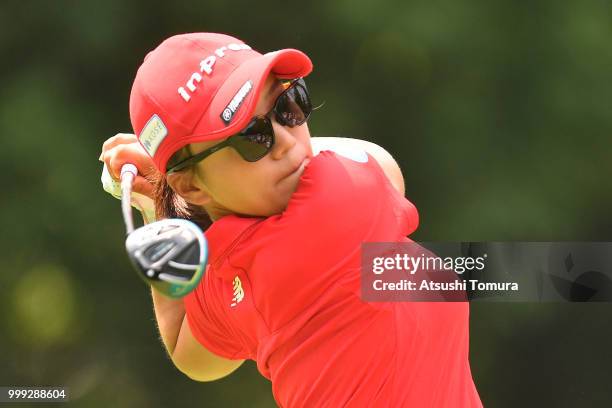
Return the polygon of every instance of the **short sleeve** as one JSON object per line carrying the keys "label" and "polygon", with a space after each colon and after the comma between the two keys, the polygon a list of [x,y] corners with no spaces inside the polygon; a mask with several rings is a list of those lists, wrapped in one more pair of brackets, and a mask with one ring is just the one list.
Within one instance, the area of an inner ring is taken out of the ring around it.
{"label": "short sleeve", "polygon": [[210,266],[201,283],[193,291],[183,298],[188,324],[196,340],[210,351],[219,356],[229,359],[244,359],[251,358],[240,340],[239,334],[229,325],[229,321],[222,306],[222,280],[215,278]]}

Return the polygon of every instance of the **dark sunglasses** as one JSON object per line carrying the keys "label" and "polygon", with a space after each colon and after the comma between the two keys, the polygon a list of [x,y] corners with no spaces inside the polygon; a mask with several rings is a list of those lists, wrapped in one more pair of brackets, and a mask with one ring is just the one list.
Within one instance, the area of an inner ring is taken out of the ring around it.
{"label": "dark sunglasses", "polygon": [[243,130],[212,147],[177,163],[168,163],[167,174],[179,171],[200,161],[219,150],[225,147],[231,146],[238,152],[243,159],[249,162],[255,162],[261,159],[272,149],[275,140],[273,127],[270,117],[273,112],[276,121],[282,126],[293,127],[301,125],[306,122],[313,110],[308,91],[303,79],[299,78],[288,83],[287,87],[277,98],[271,111],[264,115],[255,116]]}

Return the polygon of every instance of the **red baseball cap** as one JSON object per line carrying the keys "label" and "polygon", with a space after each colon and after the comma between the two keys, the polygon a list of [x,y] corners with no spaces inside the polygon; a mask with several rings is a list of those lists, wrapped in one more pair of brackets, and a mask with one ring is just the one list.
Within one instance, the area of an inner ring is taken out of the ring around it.
{"label": "red baseball cap", "polygon": [[240,131],[249,123],[256,106],[265,80],[270,72],[282,79],[291,79],[307,76],[312,70],[312,61],[299,50],[287,49],[261,54],[234,37],[215,33],[192,33],[178,35],[168,38],[146,56],[135,77],[130,96],[130,117],[134,132],[160,171],[165,174],[167,161],[179,149],[190,143],[222,139]]}

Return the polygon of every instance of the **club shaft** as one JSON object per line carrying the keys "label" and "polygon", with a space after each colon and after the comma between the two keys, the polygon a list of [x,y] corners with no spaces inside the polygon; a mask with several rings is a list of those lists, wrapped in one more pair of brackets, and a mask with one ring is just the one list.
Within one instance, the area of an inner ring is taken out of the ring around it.
{"label": "club shaft", "polygon": [[131,201],[132,185],[137,171],[135,166],[131,164],[126,164],[122,167],[121,174],[121,204],[123,216],[126,228],[127,235],[131,234],[134,230],[134,225]]}

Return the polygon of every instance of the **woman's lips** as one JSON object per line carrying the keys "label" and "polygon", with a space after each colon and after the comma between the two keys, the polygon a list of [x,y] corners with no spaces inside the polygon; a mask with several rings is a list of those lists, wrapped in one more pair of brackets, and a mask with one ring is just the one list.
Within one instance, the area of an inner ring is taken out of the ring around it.
{"label": "woman's lips", "polygon": [[303,171],[310,161],[310,159],[306,157],[307,158],[304,158],[300,164],[294,172],[294,173],[297,172],[301,173]]}
{"label": "woman's lips", "polygon": [[310,158],[306,157],[293,169],[293,170],[286,175],[281,178],[281,181],[290,177],[296,174],[301,174],[310,161]]}

